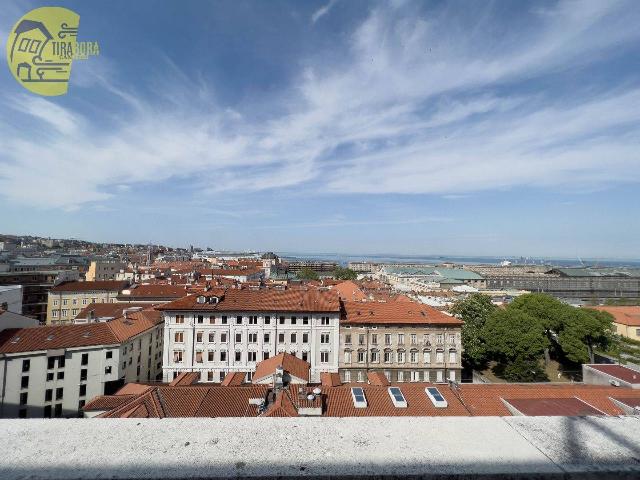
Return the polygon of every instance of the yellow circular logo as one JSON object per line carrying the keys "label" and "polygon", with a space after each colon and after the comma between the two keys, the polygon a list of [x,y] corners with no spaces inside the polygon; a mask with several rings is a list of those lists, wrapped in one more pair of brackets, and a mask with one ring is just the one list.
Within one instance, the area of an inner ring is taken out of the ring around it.
{"label": "yellow circular logo", "polygon": [[80,18],[78,14],[68,9],[60,7],[42,7],[33,10],[24,15],[14,26],[11,31],[7,43],[7,60],[12,74],[20,84],[33,93],[48,96],[64,95],[67,91],[70,75]]}

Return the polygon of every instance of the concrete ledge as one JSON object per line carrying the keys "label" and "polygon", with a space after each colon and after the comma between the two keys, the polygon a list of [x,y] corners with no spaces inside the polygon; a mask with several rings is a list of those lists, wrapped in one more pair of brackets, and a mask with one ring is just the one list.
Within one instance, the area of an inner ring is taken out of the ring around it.
{"label": "concrete ledge", "polygon": [[0,434],[5,444],[0,459],[0,480],[22,479],[137,478],[159,479],[170,478],[306,477],[311,478],[367,477],[386,478],[472,478],[485,477],[524,478],[602,478],[604,474],[615,474],[617,478],[640,478],[640,417],[507,417],[452,417],[386,418],[304,418],[146,419],[0,420]]}

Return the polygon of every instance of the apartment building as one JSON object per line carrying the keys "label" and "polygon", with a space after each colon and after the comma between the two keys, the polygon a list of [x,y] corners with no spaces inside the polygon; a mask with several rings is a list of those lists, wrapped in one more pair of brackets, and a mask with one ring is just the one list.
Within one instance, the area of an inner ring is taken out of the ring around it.
{"label": "apartment building", "polygon": [[461,345],[461,330],[462,322],[431,307],[413,302],[364,302],[344,301],[344,314],[340,325],[339,360],[340,374],[343,382],[367,382],[367,372],[374,370],[383,372],[389,382],[432,382],[441,383],[449,380],[460,381],[462,343]]}
{"label": "apartment building", "polygon": [[228,373],[246,372],[247,380],[251,379],[258,362],[284,352],[289,353],[310,363],[310,375],[312,380],[319,381],[320,372],[338,372],[338,342],[340,311],[339,299],[335,292],[314,290],[279,291],[273,290],[228,289],[224,290],[210,290],[201,294],[194,294],[158,307],[164,312],[165,330],[165,341],[163,367],[164,381],[170,381],[182,372],[198,372],[202,382],[221,382]]}
{"label": "apartment building", "polygon": [[114,393],[127,382],[153,381],[160,377],[162,356],[163,329],[161,313],[151,309],[132,313],[110,322],[81,325],[49,326],[44,327],[3,330],[0,334],[0,418],[42,418],[78,416],[86,402],[97,395]]}
{"label": "apartment building", "polygon": [[614,318],[613,323],[617,334],[636,341],[640,341],[640,306],[595,306],[589,308],[610,313]]}
{"label": "apartment building", "polygon": [[121,269],[125,269],[127,265],[126,263],[119,260],[111,259],[106,259],[102,260],[92,260],[85,276],[87,281],[96,281],[117,280],[117,276]]}
{"label": "apartment building", "polygon": [[54,287],[49,291],[47,307],[47,324],[52,325],[57,325],[70,324],[83,308],[92,303],[115,303],[120,292],[128,286],[128,282],[124,281],[102,281],[86,282],[74,281],[63,283]]}

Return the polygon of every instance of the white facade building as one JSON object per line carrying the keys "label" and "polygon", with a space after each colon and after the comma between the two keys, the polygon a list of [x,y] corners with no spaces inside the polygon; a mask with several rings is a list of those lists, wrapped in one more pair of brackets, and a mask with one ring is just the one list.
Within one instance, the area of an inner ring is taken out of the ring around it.
{"label": "white facade building", "polygon": [[247,372],[247,380],[250,380],[258,362],[284,352],[290,353],[310,363],[312,381],[319,381],[321,372],[338,372],[338,351],[340,306],[337,294],[327,291],[291,291],[228,289],[228,290],[189,296],[158,308],[164,311],[165,335],[163,362],[164,380],[169,381],[182,372],[199,372],[202,382],[219,382],[229,372]]}
{"label": "white facade building", "polygon": [[84,404],[95,396],[114,392],[125,383],[156,380],[161,372],[162,332],[161,314],[153,310],[144,310],[109,322],[84,325],[56,326],[6,330],[0,335],[0,418],[41,418],[78,416]]}

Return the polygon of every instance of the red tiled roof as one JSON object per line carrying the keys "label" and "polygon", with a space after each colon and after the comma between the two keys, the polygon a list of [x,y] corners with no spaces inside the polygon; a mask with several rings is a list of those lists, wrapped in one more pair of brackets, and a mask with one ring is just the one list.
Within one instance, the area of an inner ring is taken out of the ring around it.
{"label": "red tiled roof", "polygon": [[298,412],[287,390],[283,390],[277,393],[275,401],[271,404],[265,413],[260,416],[265,417],[298,417]]}
{"label": "red tiled roof", "polygon": [[130,394],[132,395],[106,395],[98,396],[89,401],[81,410],[87,411],[96,410],[111,410],[119,407],[131,400],[137,397],[137,395]]}
{"label": "red tiled roof", "polygon": [[640,408],[640,396],[636,397],[614,396],[616,397],[611,397],[615,400],[628,406],[632,408]]}
{"label": "red tiled roof", "polygon": [[306,381],[309,381],[309,374],[310,364],[307,362],[295,356],[288,353],[282,353],[257,363],[255,372],[253,376],[253,381],[256,382],[270,375],[274,374],[277,367],[280,366],[291,375]]}
{"label": "red tiled roof", "polygon": [[352,324],[441,324],[461,326],[463,322],[455,317],[449,316],[429,306],[415,302],[407,302],[403,301],[391,302],[352,302],[344,301],[345,316],[341,323]]}
{"label": "red tiled roof", "polygon": [[368,298],[358,285],[351,281],[344,281],[332,287],[332,290],[337,291],[339,295],[342,300],[351,301],[360,301],[365,300]]}
{"label": "red tiled roof", "polygon": [[341,385],[342,383],[339,373],[321,372],[320,376],[321,380],[321,384],[324,386],[333,387]]}
{"label": "red tiled roof", "polygon": [[60,292],[77,292],[100,291],[110,291],[119,292],[124,289],[129,285],[128,281],[71,281],[69,282],[65,282],[52,288],[50,291],[55,293]]}
{"label": "red tiled roof", "polygon": [[201,274],[206,275],[227,277],[250,276],[258,274],[262,271],[258,268],[247,268],[245,269],[213,269],[201,270]]}
{"label": "red tiled roof", "polygon": [[246,376],[246,372],[231,372],[226,375],[221,383],[221,386],[238,386],[243,384]]}
{"label": "red tiled roof", "polygon": [[615,323],[631,326],[640,326],[640,306],[595,306],[589,308],[594,310],[605,311],[611,314],[614,318]]}
{"label": "red tiled roof", "polygon": [[631,384],[640,384],[640,372],[638,371],[622,365],[612,364],[589,364],[588,367],[596,370]]}
{"label": "red tiled roof", "polygon": [[198,381],[200,376],[197,372],[182,372],[173,379],[169,384],[171,386],[185,386],[192,385]]}
{"label": "red tiled roof", "polygon": [[599,411],[578,398],[522,398],[512,399],[508,398],[504,400],[512,405],[519,412],[527,416],[580,416],[603,415],[603,412]]}
{"label": "red tiled roof", "polygon": [[133,287],[124,290],[129,293],[121,293],[121,297],[139,298],[151,298],[174,299],[182,298],[188,294],[188,287],[184,285],[151,284],[144,284]]}
{"label": "red tiled roof", "polygon": [[212,290],[203,294],[205,297],[216,296],[222,299],[217,303],[197,303],[197,295],[190,295],[157,308],[161,310],[232,311],[314,312],[340,312],[339,298],[335,292],[311,290],[307,291],[292,291],[237,289],[230,288],[226,290]]}
{"label": "red tiled roof", "polygon": [[366,374],[371,385],[380,386],[386,386],[390,385],[390,383],[382,371],[371,371]]}
{"label": "red tiled roof", "polygon": [[31,351],[99,345],[110,345],[119,344],[157,325],[162,322],[161,313],[152,309],[129,314],[127,319],[123,317],[107,322],[75,325],[47,326],[31,328],[15,329],[8,331],[3,331],[0,337],[0,353],[15,353]]}
{"label": "red tiled roof", "polygon": [[84,319],[88,318],[91,311],[94,313],[94,318],[117,318],[123,315],[125,309],[138,307],[145,308],[149,308],[149,303],[91,303],[82,309],[75,319]]}

